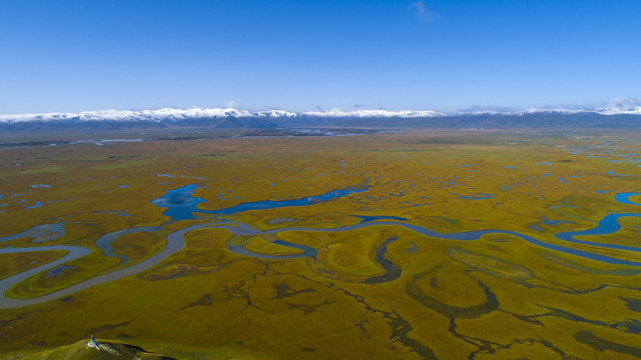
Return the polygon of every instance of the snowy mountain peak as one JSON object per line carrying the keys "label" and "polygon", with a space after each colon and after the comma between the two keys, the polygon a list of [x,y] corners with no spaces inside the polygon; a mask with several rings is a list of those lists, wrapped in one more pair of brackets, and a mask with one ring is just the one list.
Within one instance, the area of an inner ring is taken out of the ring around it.
{"label": "snowy mountain peak", "polygon": [[185,109],[163,108],[162,109],[133,111],[127,110],[113,110],[113,109],[94,111],[87,111],[76,113],[64,113],[14,114],[0,115],[0,122],[6,122],[10,123],[28,121],[56,121],[63,120],[86,121],[147,121],[152,122],[185,120],[190,119],[217,118],[226,118],[230,117],[245,118],[271,118],[296,116],[296,114],[289,112],[276,110],[253,112],[231,108],[197,108]]}
{"label": "snowy mountain peak", "polygon": [[0,130],[89,129],[152,128],[175,127],[246,128],[314,126],[415,127],[468,127],[471,123],[478,127],[552,127],[557,126],[633,128],[641,127],[641,101],[634,99],[615,100],[606,104],[589,109],[576,106],[570,107],[531,108],[520,110],[503,108],[473,109],[456,114],[446,114],[429,110],[370,110],[364,109],[345,111],[337,108],[325,111],[292,112],[283,110],[273,110],[250,111],[231,107],[223,108],[196,108],[184,109],[166,108],[151,110],[117,110],[113,109],[72,113],[40,113],[0,115]]}
{"label": "snowy mountain peak", "polygon": [[165,108],[154,110],[142,110],[138,111],[109,109],[96,111],[87,111],[75,113],[48,113],[14,114],[0,115],[0,122],[11,123],[29,121],[136,121],[158,122],[163,121],[175,121],[192,119],[223,118],[235,117],[240,118],[261,118],[265,119],[284,118],[292,118],[302,115],[322,117],[342,117],[371,118],[392,117],[411,118],[422,117],[445,116],[445,114],[432,111],[420,111],[404,110],[400,111],[380,110],[360,110],[348,112],[337,109],[324,112],[312,111],[300,114],[283,110],[275,110],[251,111],[235,109],[236,108],[199,108],[183,109]]}

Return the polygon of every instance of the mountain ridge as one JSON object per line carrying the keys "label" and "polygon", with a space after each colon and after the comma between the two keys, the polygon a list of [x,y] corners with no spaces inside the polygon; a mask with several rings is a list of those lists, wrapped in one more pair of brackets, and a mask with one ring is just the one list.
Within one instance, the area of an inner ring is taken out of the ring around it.
{"label": "mountain ridge", "polygon": [[181,109],[168,108],[136,111],[126,110],[106,110],[69,113],[15,114],[0,115],[0,130],[13,131],[37,131],[77,129],[105,130],[180,127],[203,127],[219,129],[250,128],[343,127],[421,128],[540,128],[544,127],[579,128],[599,128],[632,129],[641,128],[641,106],[622,108],[613,107],[582,110],[560,109],[530,109],[508,112],[479,111],[454,114],[446,114],[430,110],[366,110],[344,111],[337,109],[325,111],[292,112],[283,110],[273,110],[251,111],[232,108],[203,108]]}

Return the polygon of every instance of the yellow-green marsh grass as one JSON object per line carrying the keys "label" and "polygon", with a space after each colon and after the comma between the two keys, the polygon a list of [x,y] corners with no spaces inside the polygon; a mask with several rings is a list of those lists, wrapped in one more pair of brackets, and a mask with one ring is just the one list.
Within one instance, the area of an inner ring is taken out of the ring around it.
{"label": "yellow-green marsh grass", "polygon": [[4,254],[0,254],[0,278],[5,278],[17,273],[19,273],[51,262],[63,257],[66,253],[66,251],[35,251],[32,252]]}
{"label": "yellow-green marsh grass", "polygon": [[[65,234],[42,243],[26,237],[0,243],[0,247],[81,246],[92,250],[88,256],[68,262],[60,274],[47,277],[46,271],[24,280],[4,295],[25,298],[37,296],[146,260],[164,249],[167,235],[193,225],[237,221],[269,234],[243,236],[214,226],[186,232],[184,248],[140,273],[90,287],[63,298],[25,307],[0,310],[0,353],[19,351],[36,352],[75,343],[92,335],[126,342],[181,358],[225,358],[324,359],[349,357],[355,359],[464,359],[560,358],[623,359],[640,355],[641,299],[639,267],[607,263],[532,244],[511,234],[488,233],[473,241],[444,240],[381,221],[413,224],[444,234],[490,229],[516,232],[548,244],[641,263],[638,252],[593,246],[598,243],[638,246],[639,217],[620,217],[621,230],[605,235],[576,235],[588,245],[559,240],[555,234],[592,229],[609,213],[641,213],[640,207],[615,201],[616,192],[641,192],[641,169],[624,154],[641,153],[640,133],[529,131],[426,131],[394,134],[308,138],[177,140],[7,148],[0,152],[0,218],[0,237],[11,236],[40,225],[63,222]],[[205,213],[249,202],[304,198],[350,187],[368,190],[307,206],[260,209],[225,215]],[[188,184],[197,184],[192,197],[203,198],[193,219],[174,221],[151,201]],[[60,258],[61,252],[0,254],[0,277]],[[250,252],[268,255],[291,255],[301,251],[272,243],[276,239],[317,249],[316,257],[270,260],[242,256],[229,250],[228,243],[243,245]],[[136,227],[161,227],[155,231],[124,234],[110,243],[116,254],[129,257],[129,264],[103,255],[94,242],[106,233]],[[371,221],[370,225],[346,231],[330,230],[361,223],[359,216],[395,217]],[[163,351],[162,347],[193,350]]]}

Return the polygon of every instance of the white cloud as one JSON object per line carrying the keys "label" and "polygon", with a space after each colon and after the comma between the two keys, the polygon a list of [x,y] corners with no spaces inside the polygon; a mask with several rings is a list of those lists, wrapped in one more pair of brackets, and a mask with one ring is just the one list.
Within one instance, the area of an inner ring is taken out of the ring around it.
{"label": "white cloud", "polygon": [[474,114],[483,113],[488,113],[493,114],[511,112],[517,111],[518,109],[510,107],[491,105],[483,106],[485,105],[478,105],[474,104],[473,106],[458,109],[457,113],[460,114],[470,113]]}
{"label": "white cloud", "polygon": [[240,104],[238,102],[231,100],[224,103],[228,106],[227,107],[231,108],[235,108],[240,106]]}
{"label": "white cloud", "polygon": [[420,1],[411,2],[410,7],[415,13],[415,14],[419,20],[424,21],[432,21],[437,17],[437,13],[429,10],[425,5],[424,1],[418,0]]}
{"label": "white cloud", "polygon": [[627,114],[641,114],[641,99],[633,98],[613,98],[607,103],[602,106],[595,109],[598,112],[606,115]]}
{"label": "white cloud", "polygon": [[640,107],[641,107],[641,99],[634,98],[630,97],[631,98],[614,98],[609,101],[605,106],[611,107],[615,107],[623,109],[634,109]]}

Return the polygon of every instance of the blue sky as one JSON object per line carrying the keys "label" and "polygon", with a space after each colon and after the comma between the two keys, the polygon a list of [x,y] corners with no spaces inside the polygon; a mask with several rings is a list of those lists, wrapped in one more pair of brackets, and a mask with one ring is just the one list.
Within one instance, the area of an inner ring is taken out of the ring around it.
{"label": "blue sky", "polygon": [[276,108],[298,111],[335,108],[406,109],[454,112],[474,107],[499,106],[513,107],[598,105],[614,98],[641,98],[641,1],[461,1],[325,1],[235,0],[218,1],[108,0],[100,1],[0,0],[0,113],[14,113],[111,109],[148,109],[166,107],[218,107],[230,104],[249,110]]}

